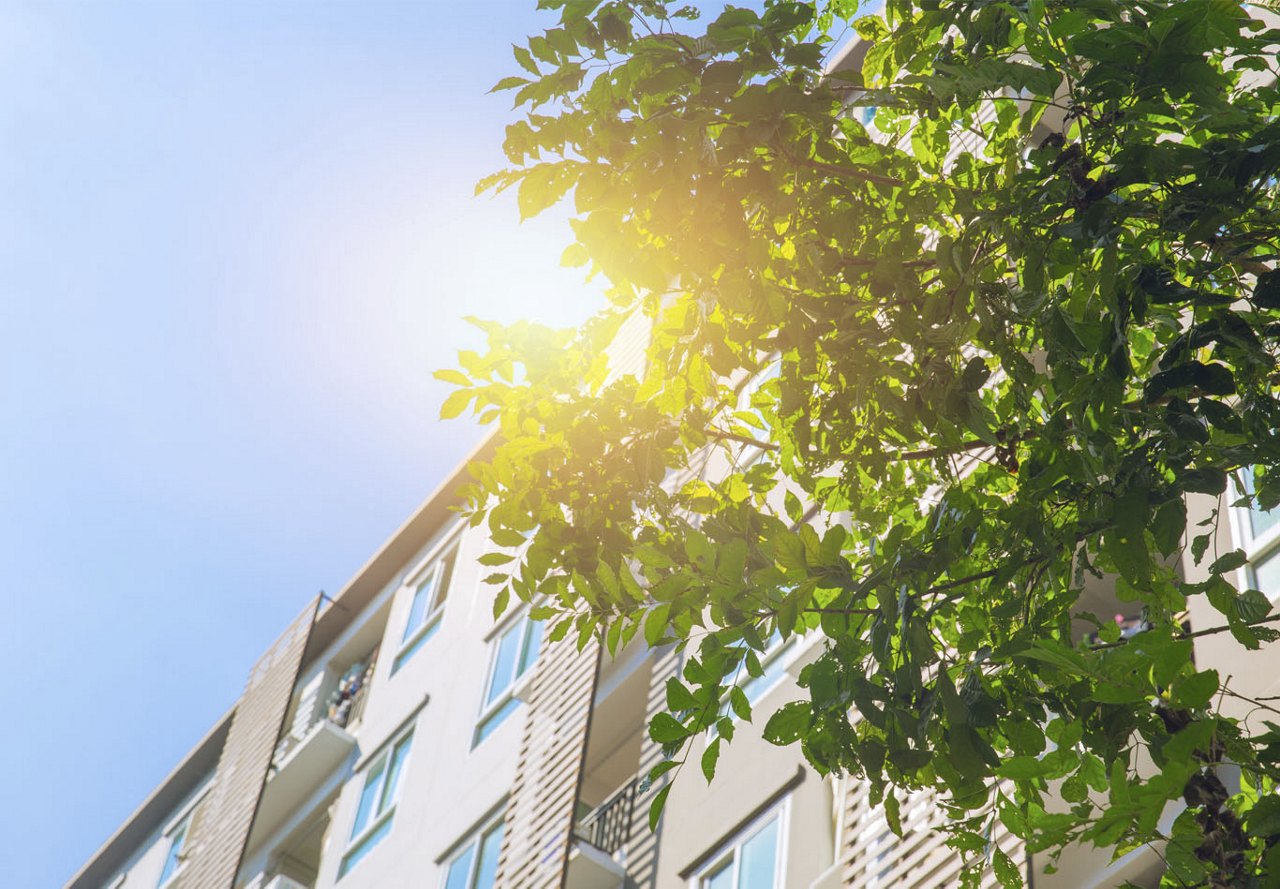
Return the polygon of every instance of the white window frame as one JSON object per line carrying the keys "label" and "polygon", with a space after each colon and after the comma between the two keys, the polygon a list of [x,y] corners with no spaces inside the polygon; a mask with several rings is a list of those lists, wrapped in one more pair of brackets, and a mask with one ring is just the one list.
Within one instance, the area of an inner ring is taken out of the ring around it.
{"label": "white window frame", "polygon": [[[411,723],[407,729],[399,733],[384,745],[385,749],[370,761],[361,771],[360,788],[351,817],[352,831],[339,862],[338,879],[340,880],[354,869],[381,840],[371,842],[376,834],[385,827],[389,831],[406,778],[412,753],[414,728]],[[360,802],[368,785],[370,775],[381,766],[380,779],[383,783],[378,789],[373,811],[364,827],[356,833],[356,820],[359,816]],[[389,800],[387,778],[395,755],[404,745],[408,747]]]}
{"label": "white window frame", "polygon": [[[455,576],[461,544],[461,531],[453,531],[439,544],[430,553],[408,577],[402,587],[402,596],[407,593],[408,603],[405,609],[404,626],[396,653],[392,660],[391,674],[398,672],[412,657],[441,623],[448,598],[448,590]],[[428,584],[432,585],[429,602],[420,623],[415,628],[408,625],[418,596]],[[442,602],[441,593],[445,594]]]}
{"label": "white window frame", "polygon": [[475,881],[478,875],[478,869],[480,865],[483,841],[496,829],[505,830],[505,813],[500,810],[497,814],[487,819],[458,842],[452,852],[443,860],[440,885],[443,889],[447,886],[451,868],[468,850],[474,847],[475,853],[468,871],[465,889],[476,889]]}
{"label": "white window frame", "polygon": [[[481,707],[473,734],[472,748],[479,746],[488,735],[481,736],[486,726],[512,701],[520,697],[519,693],[534,674],[543,649],[545,628],[539,632],[538,651],[522,673],[518,668],[527,652],[532,626],[540,621],[530,619],[530,609],[526,607],[518,611],[507,621],[495,628],[489,639],[490,652],[484,681],[481,691]],[[511,632],[521,632],[521,641],[516,653],[516,671],[511,681],[501,693],[490,702],[485,703],[490,694],[502,640]]]}
{"label": "white window frame", "polygon": [[723,843],[689,879],[689,889],[705,889],[707,879],[727,863],[734,869],[733,889],[737,889],[738,869],[741,856],[741,848],[776,819],[778,828],[775,855],[775,869],[772,889],[785,889],[786,884],[790,799],[789,793]]}
{"label": "white window frame", "polygon": [[[197,807],[208,795],[215,785],[217,779],[210,779],[170,820],[163,831],[162,836],[169,840],[164,861],[167,863],[172,845],[172,836],[180,830],[184,830],[182,847],[178,854],[179,861],[173,872],[166,877],[162,875],[157,885],[157,889],[162,889],[171,885],[180,873],[185,870],[187,861],[194,850],[190,845],[189,831]],[[118,883],[122,886],[128,874],[120,874]],[[162,861],[162,874],[164,863]]]}
{"label": "white window frame", "polygon": [[[193,804],[165,830],[164,835],[167,841],[165,856],[162,862],[160,875],[156,889],[163,889],[173,884],[186,869],[189,856],[188,845],[190,828],[194,815],[195,805]],[[164,871],[172,857],[176,859],[176,866],[166,875]],[[175,844],[180,836],[181,844],[175,853]]]}
{"label": "white window frame", "polygon": [[[1253,509],[1249,506],[1233,506],[1228,509],[1233,542],[1245,552],[1248,561],[1237,573],[1237,585],[1242,589],[1258,589],[1273,602],[1280,600],[1280,588],[1273,591],[1262,590],[1258,584],[1255,566],[1258,562],[1280,557],[1280,521],[1255,537],[1252,528],[1252,517]],[[1232,502],[1246,496],[1248,492],[1241,491],[1233,476],[1229,481],[1229,491]],[[1252,473],[1252,467],[1245,467],[1242,472]]]}

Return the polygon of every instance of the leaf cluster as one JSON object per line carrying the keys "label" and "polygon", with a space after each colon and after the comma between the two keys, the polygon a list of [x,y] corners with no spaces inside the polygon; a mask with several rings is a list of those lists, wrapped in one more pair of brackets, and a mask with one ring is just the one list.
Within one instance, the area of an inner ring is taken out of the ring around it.
{"label": "leaf cluster", "polygon": [[[1270,508],[1280,502],[1280,402],[1277,391],[1280,123],[1274,59],[1280,36],[1236,2],[1163,3],[1144,0],[888,3],[884,18],[858,16],[857,3],[772,1],[704,16],[659,1],[541,0],[556,23],[514,51],[521,72],[498,82],[524,111],[504,141],[511,168],[481,183],[484,189],[516,188],[523,215],[571,199],[575,239],[564,259],[610,281],[611,307],[578,333],[488,325],[489,352],[463,355],[446,415],[472,408],[502,436],[496,456],[476,466],[469,511],[507,552],[489,557],[500,610],[513,598],[536,604],[553,637],[601,638],[612,654],[641,634],[648,645],[679,644],[686,657],[650,734],[671,756],[651,777],[669,773],[706,733],[705,772],[753,709],[739,689],[775,638],[819,639],[823,651],[800,675],[809,698],[782,706],[762,726],[769,741],[800,744],[814,768],[862,776],[880,800],[892,788],[935,791],[952,816],[953,844],[980,859],[994,821],[1051,855],[1075,841],[1119,848],[1165,841],[1174,885],[1251,885],[1266,878],[1279,819],[1257,794],[1277,777],[1276,735],[1221,714],[1224,678],[1195,666],[1184,612],[1201,595],[1223,616],[1220,630],[1250,649],[1275,638],[1265,595],[1232,585],[1243,553],[1207,554],[1228,502]],[[1081,592],[1102,583],[1142,621],[1137,635],[1080,610]],[[638,323],[649,331],[644,369],[610,367],[610,346]],[[1211,784],[1225,759],[1245,767],[1255,789],[1230,798]],[[1208,495],[1220,504],[1206,526],[1187,528],[1188,502]],[[1190,806],[1168,838],[1158,832],[1162,807],[1181,798]],[[860,44],[843,56],[838,43],[851,25]],[[1191,581],[1185,567],[1204,561],[1206,579]],[[1018,874],[993,861],[1006,884]]]}

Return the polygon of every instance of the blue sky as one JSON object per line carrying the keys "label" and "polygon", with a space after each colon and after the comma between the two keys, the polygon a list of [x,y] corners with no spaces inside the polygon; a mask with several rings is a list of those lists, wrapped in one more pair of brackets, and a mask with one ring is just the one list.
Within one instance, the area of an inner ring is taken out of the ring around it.
{"label": "blue sky", "polygon": [[561,218],[517,225],[513,200],[472,200],[473,182],[502,165],[499,146],[510,100],[484,91],[513,67],[508,46],[537,26],[532,2],[474,2],[9,4],[0,6],[0,555],[4,573],[0,645],[11,674],[0,695],[10,726],[0,736],[6,779],[0,834],[5,886],[59,887],[236,697],[252,662],[313,593],[338,589],[478,437],[474,427],[435,420],[446,387],[429,376],[478,339],[459,315],[573,323],[599,299],[557,261],[567,235]]}

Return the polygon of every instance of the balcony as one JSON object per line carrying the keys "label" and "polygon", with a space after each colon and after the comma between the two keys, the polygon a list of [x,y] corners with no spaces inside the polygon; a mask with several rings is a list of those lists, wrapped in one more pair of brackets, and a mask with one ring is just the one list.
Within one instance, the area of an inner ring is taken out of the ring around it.
{"label": "balcony", "polygon": [[269,879],[261,889],[310,889],[310,887],[302,883],[287,876],[281,875],[277,875]]}
{"label": "balcony", "polygon": [[634,779],[603,803],[592,810],[575,825],[574,836],[608,855],[613,855],[624,847],[630,835],[638,781]]}
{"label": "balcony", "polygon": [[335,679],[336,670],[320,670],[307,681],[296,694],[288,715],[288,729],[277,744],[254,824],[253,835],[257,838],[267,837],[293,814],[298,804],[302,802],[346,761],[356,746],[356,738],[347,730],[359,723],[366,703],[369,681],[372,676],[375,652],[351,664]]}
{"label": "balcony", "polygon": [[602,803],[590,811],[575,824],[569,858],[569,866],[565,889],[621,889],[625,881],[625,850],[630,838],[638,780],[632,780]]}

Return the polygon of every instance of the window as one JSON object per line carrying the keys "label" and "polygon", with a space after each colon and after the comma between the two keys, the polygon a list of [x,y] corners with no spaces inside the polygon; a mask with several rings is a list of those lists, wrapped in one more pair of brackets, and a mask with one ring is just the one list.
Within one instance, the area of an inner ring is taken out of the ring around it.
{"label": "window", "polygon": [[503,821],[499,820],[488,825],[466,841],[465,846],[448,861],[443,889],[491,889],[495,886],[496,874],[504,829]]}
{"label": "window", "polygon": [[168,885],[182,869],[185,862],[185,856],[184,852],[192,816],[190,812],[169,832],[169,844],[158,885],[162,887]]}
{"label": "window", "polygon": [[[777,382],[781,376],[781,358],[774,358],[743,385],[738,396],[738,412],[734,415],[736,419],[766,433],[772,428],[764,412],[767,407],[776,412],[778,408]],[[770,390],[764,388],[772,383]]]}
{"label": "window", "polygon": [[427,567],[414,591],[399,651],[393,662],[392,673],[397,671],[435,632],[441,620],[450,581],[457,555],[457,545],[433,561]]}
{"label": "window", "polygon": [[[763,674],[757,677],[749,677],[738,683],[752,707],[782,679],[785,673],[785,657],[797,637],[793,636],[784,643],[779,631],[775,630],[768,641],[764,652],[759,658]],[[743,667],[743,675],[747,675]]]}
{"label": "window", "polygon": [[699,871],[693,884],[698,889],[776,889],[783,886],[783,846],[785,801],[751,824],[722,850],[712,857],[709,864]]}
{"label": "window", "polygon": [[344,876],[384,837],[389,833],[412,739],[410,734],[395,742],[388,751],[379,756],[367,769],[354,820],[348,851],[341,861],[339,877]]}
{"label": "window", "polygon": [[[1280,594],[1280,508],[1268,511],[1260,509],[1254,500],[1246,507],[1240,507],[1233,510],[1234,518],[1233,526],[1238,541],[1247,554],[1250,563],[1247,569],[1249,584],[1275,600]],[[1251,496],[1256,493],[1254,476],[1252,471],[1246,469],[1240,473],[1245,491],[1234,491],[1239,496]]]}
{"label": "window", "polygon": [[[1265,536],[1280,520],[1280,508],[1272,510],[1262,510],[1254,500],[1246,509],[1241,509],[1241,523],[1245,541],[1252,542]],[[1252,471],[1245,470],[1241,473],[1244,486],[1243,494],[1251,497],[1256,494],[1255,480]]]}
{"label": "window", "polygon": [[[757,655],[763,672],[760,676],[750,676],[744,664],[737,673],[736,684],[743,692],[752,709],[764,695],[775,688],[785,675],[788,655],[794,647],[798,637],[794,635],[784,642],[779,631],[775,630],[767,641],[765,651]],[[732,715],[731,705],[727,696],[720,706],[719,715],[723,717]],[[715,726],[711,726],[710,737],[714,737],[718,732]]]}
{"label": "window", "polygon": [[536,660],[541,643],[542,627],[541,622],[530,620],[526,612],[500,635],[495,643],[485,686],[482,710],[473,745],[480,743],[519,706],[519,701],[512,693],[517,680],[526,673]]}

